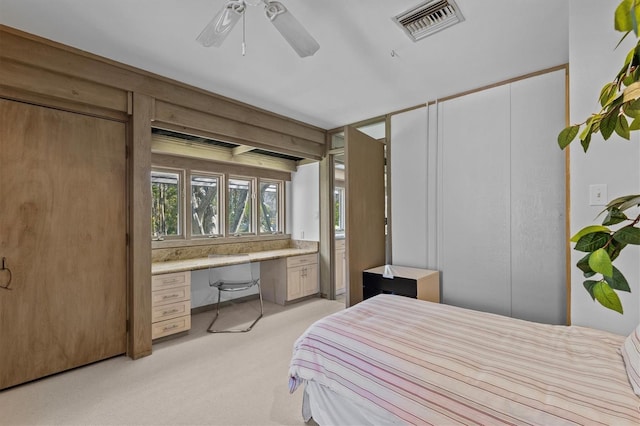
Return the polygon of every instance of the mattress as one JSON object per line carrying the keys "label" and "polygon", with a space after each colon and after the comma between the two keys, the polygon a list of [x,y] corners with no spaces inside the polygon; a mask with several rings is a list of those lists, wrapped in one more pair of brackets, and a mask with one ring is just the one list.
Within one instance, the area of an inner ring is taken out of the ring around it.
{"label": "mattress", "polygon": [[[536,323],[383,293],[316,322],[296,341],[290,367],[290,387],[293,392],[300,384],[311,384],[312,388],[305,397],[307,416],[316,413],[329,424],[354,424],[348,411],[367,411],[386,424],[607,424],[611,425],[640,424],[640,399],[632,392],[619,351],[625,337],[603,331],[573,326],[558,326]],[[321,392],[329,400],[344,399],[348,402],[343,408],[332,408],[330,403],[308,400]],[[360,420],[360,424],[377,422]]]}

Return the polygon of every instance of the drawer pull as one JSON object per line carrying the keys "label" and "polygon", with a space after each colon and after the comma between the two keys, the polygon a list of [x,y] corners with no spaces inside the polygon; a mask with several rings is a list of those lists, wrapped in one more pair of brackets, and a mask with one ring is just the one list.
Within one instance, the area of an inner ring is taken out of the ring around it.
{"label": "drawer pull", "polygon": [[163,311],[162,316],[167,315],[179,312],[180,310],[176,308],[174,308],[174,309]]}
{"label": "drawer pull", "polygon": [[164,327],[163,330],[164,331],[168,331],[179,327],[181,325],[176,324],[172,324],[172,325]]}
{"label": "drawer pull", "polygon": [[173,293],[175,294],[167,295],[163,296],[162,299],[165,300],[174,298],[182,296],[179,294],[177,294]]}

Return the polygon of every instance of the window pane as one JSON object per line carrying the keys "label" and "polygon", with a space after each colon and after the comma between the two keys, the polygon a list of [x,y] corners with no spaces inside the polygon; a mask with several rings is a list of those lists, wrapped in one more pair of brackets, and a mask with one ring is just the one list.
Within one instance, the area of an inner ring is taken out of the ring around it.
{"label": "window pane", "polygon": [[279,190],[280,185],[275,182],[260,182],[260,233],[274,233],[279,232],[278,222]]}
{"label": "window pane", "polygon": [[229,197],[228,201],[229,221],[229,234],[252,233],[251,224],[251,204],[252,193],[251,195],[252,184],[251,180],[236,178],[229,178]]}
{"label": "window pane", "polygon": [[176,173],[152,171],[151,176],[152,206],[152,237],[157,238],[167,236],[176,236],[180,235],[179,199],[180,175]]}
{"label": "window pane", "polygon": [[219,191],[220,183],[218,177],[196,176],[191,176],[191,197],[192,217],[191,234],[194,236],[211,236],[221,234],[219,223]]}

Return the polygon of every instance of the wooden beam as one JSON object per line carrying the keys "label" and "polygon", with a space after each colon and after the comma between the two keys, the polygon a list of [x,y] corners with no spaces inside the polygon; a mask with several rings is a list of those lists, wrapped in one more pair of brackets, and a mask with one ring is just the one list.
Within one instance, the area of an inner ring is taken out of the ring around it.
{"label": "wooden beam", "polygon": [[151,147],[151,151],[156,154],[161,154],[178,156],[182,157],[203,159],[218,162],[235,164],[282,171],[292,172],[297,170],[297,165],[295,161],[248,152],[240,156],[235,156],[231,148],[228,148],[191,142],[168,136],[160,135],[153,135]]}
{"label": "wooden beam", "polygon": [[155,120],[160,123],[166,123],[183,126],[196,131],[201,130],[240,140],[245,141],[244,144],[296,156],[319,160],[324,152],[324,145],[320,145],[305,139],[301,139],[293,136],[274,131],[256,127],[248,123],[235,121],[162,101],[156,99],[155,106]]}
{"label": "wooden beam", "polygon": [[232,156],[235,157],[241,155],[241,154],[249,152],[255,149],[256,148],[249,146],[245,145],[241,145],[232,149]]}

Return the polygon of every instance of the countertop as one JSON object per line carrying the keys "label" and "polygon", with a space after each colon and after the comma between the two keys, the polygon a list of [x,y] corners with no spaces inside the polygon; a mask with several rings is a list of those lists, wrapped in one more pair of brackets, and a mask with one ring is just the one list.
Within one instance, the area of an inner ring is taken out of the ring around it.
{"label": "countertop", "polygon": [[240,254],[236,255],[222,255],[218,257],[208,258],[198,258],[160,262],[152,263],[152,275],[156,275],[168,273],[207,269],[212,266],[217,267],[243,263],[248,257],[251,262],[258,262],[268,260],[301,255],[317,253],[317,249],[303,248],[288,248],[282,249],[253,252],[244,255]]}

